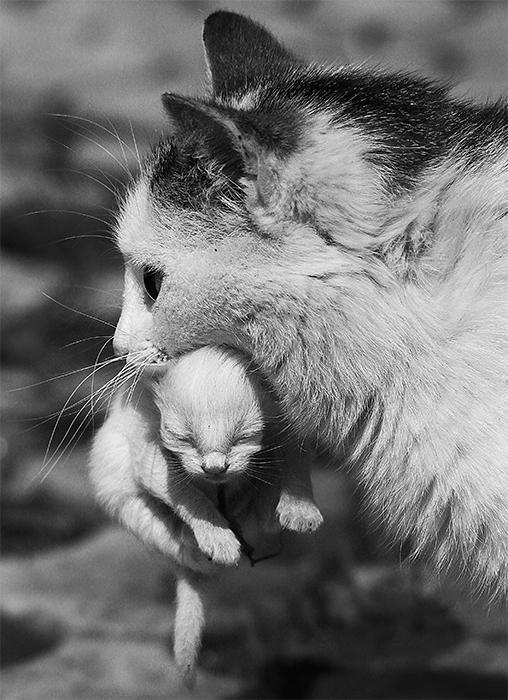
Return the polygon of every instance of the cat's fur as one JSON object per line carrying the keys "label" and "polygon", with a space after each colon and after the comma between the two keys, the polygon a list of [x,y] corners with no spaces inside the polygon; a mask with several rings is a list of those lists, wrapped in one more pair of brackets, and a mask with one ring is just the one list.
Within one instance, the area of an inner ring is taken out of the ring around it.
{"label": "cat's fur", "polygon": [[163,98],[175,132],[156,147],[126,201],[118,222],[118,243],[126,259],[128,286],[146,267],[160,271],[162,286],[154,306],[143,310],[143,321],[134,323],[128,290],[117,334],[118,347],[133,347],[132,335],[148,339],[171,356],[205,344],[230,344],[250,356],[279,395],[286,417],[302,437],[309,437],[334,455],[344,455],[365,487],[371,507],[399,539],[410,540],[414,552],[428,551],[442,567],[456,566],[475,581],[505,592],[508,586],[507,358],[508,128],[505,105],[478,106],[449,98],[444,88],[411,75],[389,75],[363,67],[325,68],[295,60],[267,31],[249,19],[229,12],[215,12],[205,22],[204,41],[211,77],[211,93],[203,100],[168,94]]}
{"label": "cat's fur", "polygon": [[[269,437],[278,416],[275,405],[263,388],[261,381],[241,356],[227,349],[204,347],[157,368],[155,375],[117,395],[107,419],[95,439],[91,456],[91,479],[98,496],[109,512],[141,539],[171,558],[177,575],[177,600],[174,631],[174,649],[176,662],[187,685],[193,684],[204,622],[201,574],[210,574],[213,570],[200,551],[214,564],[238,564],[241,552],[241,543],[231,528],[229,518],[242,525],[254,519],[259,529],[274,527],[275,516],[282,527],[298,531],[313,531],[322,523],[322,516],[313,501],[308,464],[303,453],[276,445]],[[272,469],[268,469],[257,459],[264,451],[281,455],[280,465],[271,458]],[[217,486],[221,487],[227,500],[227,514],[218,511]],[[188,541],[191,532],[197,546]],[[283,456],[289,460],[281,470]]]}

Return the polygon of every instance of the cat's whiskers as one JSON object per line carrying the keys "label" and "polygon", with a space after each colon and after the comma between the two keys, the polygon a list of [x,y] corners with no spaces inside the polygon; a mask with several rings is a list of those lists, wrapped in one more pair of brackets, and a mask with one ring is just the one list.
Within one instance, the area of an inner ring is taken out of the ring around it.
{"label": "cat's whiskers", "polygon": [[[85,338],[79,339],[68,343],[60,347],[60,349],[65,349],[80,344],[87,342],[93,342],[91,341],[101,340],[105,338],[112,340],[113,337],[110,335],[98,335],[96,336],[92,336]],[[116,307],[111,306],[112,309]]]}
{"label": "cat's whiskers", "polygon": [[177,467],[177,465],[169,465],[169,468],[173,470],[171,474],[171,481],[172,489],[175,488],[174,496],[178,497],[182,491],[184,494],[189,483],[190,484],[195,483],[195,479],[188,473],[183,469]]}
{"label": "cat's whiskers", "polygon": [[120,168],[126,175],[129,181],[132,177],[132,176],[126,164],[125,164],[111,151],[98,141],[87,134],[94,133],[94,132],[90,130],[86,129],[87,133],[83,133],[83,131],[78,131],[68,128],[68,131],[88,141],[97,147],[109,156]]}
{"label": "cat's whiskers", "polygon": [[[116,298],[121,297],[122,293],[122,289],[107,290],[100,288],[90,286],[86,285],[75,286],[75,289],[91,291],[98,292],[102,294]],[[121,306],[118,307],[121,308]]]}
{"label": "cat's whiskers", "polygon": [[96,127],[104,131],[110,135],[118,139],[119,143],[123,144],[131,153],[134,157],[135,154],[127,143],[121,139],[116,128],[108,117],[108,121],[111,127],[115,131],[112,131],[99,122],[83,116],[63,113],[49,113],[49,116],[79,121]]}
{"label": "cat's whiskers", "polygon": [[259,483],[255,483],[257,482],[247,473],[244,474],[245,478],[249,485],[249,487],[259,493],[260,489],[262,488]]}
{"label": "cat's whiskers", "polygon": [[142,161],[135,136],[131,120],[130,121],[130,117],[128,120],[131,134],[136,154],[138,166],[140,171],[144,170],[143,169],[143,165]]}
{"label": "cat's whiskers", "polygon": [[[46,454],[41,468],[33,478],[37,478],[42,472],[46,472],[41,479],[42,483],[66,454],[71,454],[79,439],[93,418],[100,400],[107,395],[109,402],[114,392],[110,391],[113,387],[114,390],[119,388],[125,383],[131,380],[139,368],[134,369],[124,365],[116,375],[93,393],[91,397],[87,397],[83,406],[78,410],[73,419],[59,443],[54,450],[51,458],[48,457],[49,451],[56,427],[61,417],[61,412],[52,433]],[[67,439],[77,421],[86,409],[86,412],[69,439]],[[125,359],[124,358],[115,358],[109,362]],[[104,404],[100,404],[101,409]]]}
{"label": "cat's whiskers", "polygon": [[25,212],[22,216],[26,217],[35,215],[56,213],[61,214],[69,214],[79,216],[93,220],[103,224],[106,226],[110,226],[111,222],[96,216],[83,212],[73,210],[59,209],[42,209],[40,210],[36,210]]}
{"label": "cat's whiskers", "polygon": [[[78,131],[74,133],[89,141],[98,147],[110,156],[122,169],[130,179],[131,174],[128,168],[128,164],[124,148],[128,149],[135,158],[135,154],[130,148],[120,137],[114,126],[115,131],[112,131],[103,125],[90,119],[76,115],[72,115],[59,113],[53,113],[49,115],[51,116],[76,120],[83,123],[78,125],[82,129],[87,132],[86,134]],[[124,157],[125,163],[123,163],[101,143],[91,138],[88,134],[97,134],[84,124],[90,124],[104,131],[118,140]],[[70,127],[68,131],[73,131]]]}
{"label": "cat's whiskers", "polygon": [[112,130],[111,134],[113,134],[116,138],[120,147],[126,167],[129,169],[129,164],[126,151],[125,149],[127,148],[134,158],[135,154],[132,150],[128,145],[128,144],[121,139],[118,131],[109,117],[107,120]]}
{"label": "cat's whiskers", "polygon": [[[85,397],[85,399],[77,402],[73,405],[83,404],[76,413],[71,423],[59,443],[54,450],[50,458],[50,454],[56,432],[61,421],[66,412],[73,397],[85,382],[89,380],[99,368],[96,365],[93,370],[76,386],[69,396],[64,405],[59,411],[49,439],[40,470],[35,474],[34,479],[44,472],[52,462],[56,463],[60,459],[61,455],[56,459],[56,455],[72,429],[82,412],[87,409],[90,403],[90,397]],[[114,358],[113,360],[107,361],[101,365],[101,367],[116,361],[121,358]],[[96,391],[98,392],[102,391],[103,387]]]}
{"label": "cat's whiskers", "polygon": [[114,199],[117,204],[120,200],[121,196],[120,192],[111,185],[111,183],[107,184],[98,178],[89,173],[88,172],[76,169],[70,169],[68,168],[63,171],[77,174],[87,178],[88,179],[103,187],[109,192],[110,192]]}
{"label": "cat's whiskers", "polygon": [[131,402],[137,385],[145,369],[150,366],[157,365],[154,361],[158,356],[160,351],[156,349],[149,348],[147,349],[143,349],[129,353],[126,358],[126,367],[133,369],[131,379],[133,380],[128,392],[126,400],[127,404]]}
{"label": "cat's whiskers", "polygon": [[[113,239],[111,233],[105,229],[98,229],[87,234],[80,234],[68,236],[44,243],[36,246],[37,250],[46,248],[60,244],[67,241],[89,239],[101,239],[112,243]],[[113,244],[109,253],[116,253],[116,250]]]}
{"label": "cat's whiskers", "polygon": [[[107,172],[96,166],[93,168],[102,175],[106,179],[109,184],[110,190],[113,194],[117,192],[113,183],[114,180],[121,189],[117,197],[115,194],[115,200],[119,201],[121,198],[121,192],[125,192],[126,186],[125,181]],[[48,136],[48,140],[53,142],[71,152],[75,154],[78,150],[63,142]],[[90,177],[92,176],[84,171],[69,169],[51,169],[50,172],[75,172]],[[107,189],[109,189],[105,183],[96,178],[96,182]],[[72,133],[80,136],[82,133],[67,129]]]}
{"label": "cat's whiskers", "polygon": [[52,297],[52,296],[41,290],[41,294],[53,302],[65,309],[71,311],[87,318],[98,322],[108,326],[116,330],[116,326],[113,324],[100,318],[76,309],[65,304]]}
{"label": "cat's whiskers", "polygon": [[91,378],[91,386],[90,405],[90,409],[92,413],[93,418],[94,406],[94,396],[95,392],[94,389],[95,384],[94,383],[99,361],[101,355],[108,343],[112,341],[112,337],[108,337],[101,347],[97,354],[96,359],[94,365],[94,371]]}
{"label": "cat's whiskers", "polygon": [[275,482],[273,482],[267,479],[262,478],[256,470],[253,470],[250,466],[246,468],[246,473],[249,477],[250,478],[270,486],[273,486]]}
{"label": "cat's whiskers", "polygon": [[[171,471],[171,500],[178,498],[181,493],[186,494],[187,485],[196,481],[182,466],[179,460],[169,455],[163,450],[168,471]],[[144,488],[150,493],[158,498],[165,503],[164,494],[152,491],[150,486],[153,482],[154,473],[156,469],[156,460],[154,456],[149,467],[150,473],[149,479],[143,483]]]}
{"label": "cat's whiskers", "polygon": [[110,410],[111,402],[119,389],[129,381],[134,380],[137,370],[138,369],[126,363],[120,372],[114,377],[108,385],[107,389],[109,393],[105,410],[105,413],[108,414]]}
{"label": "cat's whiskers", "polygon": [[[66,372],[56,376],[27,385],[7,390],[10,392],[16,392],[26,390],[43,385],[50,382],[59,380],[87,370],[95,367],[95,362],[94,364],[84,367]],[[105,361],[100,365],[106,364],[110,361],[116,361],[124,358],[110,358],[110,360]],[[81,341],[74,341],[77,342],[83,342]]]}
{"label": "cat's whiskers", "polygon": [[[93,402],[95,398],[100,397],[111,388],[114,390],[116,386],[125,382],[129,378],[133,377],[144,369],[144,365],[140,367],[138,364],[129,363],[123,366],[117,374],[93,393],[91,397],[85,397],[69,405],[68,403],[83,384],[91,377],[93,380],[98,370],[117,362],[122,362],[128,359],[129,355],[117,356],[101,362],[96,361],[93,365],[75,370],[31,386],[36,386],[40,384],[74,374],[89,369],[93,370],[78,385],[71,394],[63,408],[59,411],[49,415],[47,419],[57,416],[60,417],[71,408],[73,408],[84,402]],[[98,358],[107,344],[112,340],[112,336],[108,336],[106,341],[99,352]]]}
{"label": "cat's whiskers", "polygon": [[132,380],[133,380],[128,392],[126,403],[130,404],[136,388],[140,378],[146,365],[144,362],[139,365],[134,365],[135,368],[133,372]]}
{"label": "cat's whiskers", "polygon": [[[62,408],[43,417],[27,419],[28,421],[36,420],[40,421],[36,425],[32,426],[23,432],[29,432],[40,427],[51,420],[60,416],[62,412]],[[72,410],[80,405],[90,401],[90,397],[86,396],[65,407],[65,415],[72,415]],[[96,371],[123,359],[124,358],[110,358],[97,366]],[[67,376],[76,372],[84,371],[85,369],[89,369],[93,366],[86,367],[60,376]],[[59,379],[59,376],[36,384],[31,386],[37,386],[46,382]]]}
{"label": "cat's whiskers", "polygon": [[[82,380],[79,383],[74,389],[66,401],[63,408],[56,413],[59,420],[62,417],[69,406],[70,401],[79,390],[83,384],[87,382],[96,372],[105,367],[115,363],[123,361],[124,357],[114,357],[104,361],[101,363],[96,363],[88,368],[92,367],[92,371]],[[78,405],[83,401],[88,402],[91,397],[83,397],[85,398],[75,402],[72,406]],[[50,448],[52,437],[58,425],[58,419],[48,445],[48,449]],[[97,390],[99,392],[113,380],[109,380],[105,385]],[[119,374],[121,374],[124,368],[121,368]],[[54,414],[48,417],[54,417]],[[76,370],[80,372],[84,370]],[[46,453],[46,458],[47,456],[48,450]]]}

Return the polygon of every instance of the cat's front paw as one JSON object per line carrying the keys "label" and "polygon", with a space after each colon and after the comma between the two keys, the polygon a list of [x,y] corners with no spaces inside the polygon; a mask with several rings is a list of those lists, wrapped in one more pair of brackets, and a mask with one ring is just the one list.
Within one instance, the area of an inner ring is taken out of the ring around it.
{"label": "cat's front paw", "polygon": [[323,517],[316,505],[312,501],[305,498],[299,498],[287,493],[282,493],[276,509],[278,519],[282,528],[298,532],[312,532],[319,528],[323,521]]}
{"label": "cat's front paw", "polygon": [[208,526],[194,529],[194,535],[200,550],[214,563],[226,565],[234,565],[238,564],[241,554],[241,546],[235,535],[230,529],[217,527],[212,527]]}

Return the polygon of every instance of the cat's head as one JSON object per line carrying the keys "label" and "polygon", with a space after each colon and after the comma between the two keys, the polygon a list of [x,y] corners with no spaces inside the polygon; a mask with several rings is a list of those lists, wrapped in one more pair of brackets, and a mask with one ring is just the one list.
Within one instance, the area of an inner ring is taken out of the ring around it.
{"label": "cat's head", "polygon": [[[165,94],[162,100],[171,122],[171,133],[154,148],[124,204],[117,226],[117,241],[126,261],[124,307],[115,338],[116,351],[133,353],[141,346],[154,346],[172,356],[206,344],[228,344],[250,352],[253,343],[264,343],[265,352],[277,354],[284,342],[290,345],[315,294],[326,305],[326,286],[331,279],[335,289],[336,314],[351,338],[358,334],[347,326],[358,324],[358,298],[372,316],[374,325],[381,316],[378,306],[379,291],[394,285],[394,276],[380,251],[383,225],[396,198],[403,196],[432,153],[429,130],[442,104],[442,91],[405,76],[385,76],[358,69],[333,69],[307,65],[292,56],[270,33],[253,21],[230,12],[216,12],[206,19],[203,35],[212,91],[204,100]],[[402,255],[409,248],[391,219],[391,235]],[[417,237],[420,232],[407,213],[403,225]],[[274,336],[279,326],[284,328],[283,338]],[[398,146],[392,145],[396,130]]]}
{"label": "cat's head", "polygon": [[243,358],[227,350],[206,347],[186,354],[170,365],[170,369],[155,381],[155,399],[160,411],[160,433],[163,446],[177,457],[185,471],[193,477],[204,478],[216,483],[224,482],[249,472],[253,456],[262,450],[265,422],[268,410],[266,396],[262,391],[258,380]]}

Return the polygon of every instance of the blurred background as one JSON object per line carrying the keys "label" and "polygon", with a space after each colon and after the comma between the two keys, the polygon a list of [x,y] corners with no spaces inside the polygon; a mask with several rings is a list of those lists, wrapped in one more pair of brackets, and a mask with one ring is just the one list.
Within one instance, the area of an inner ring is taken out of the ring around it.
{"label": "blurred background", "polygon": [[[88,397],[112,375],[109,366],[92,371],[111,357],[111,337],[121,301],[122,268],[110,234],[118,199],[137,168],[139,155],[166,130],[159,97],[164,90],[200,95],[204,88],[204,66],[200,43],[202,20],[217,7],[235,9],[263,22],[298,55],[326,62],[363,62],[416,71],[449,81],[455,93],[485,100],[507,94],[507,3],[502,0],[280,0],[218,3],[205,0],[3,0],[1,14],[3,63],[1,114],[2,142],[2,421],[0,445],[2,460],[2,694],[5,699],[74,700],[176,698],[186,695],[176,682],[170,651],[173,585],[167,564],[108,521],[94,503],[87,480],[85,454],[93,429],[103,419],[105,396],[92,407]],[[506,638],[505,614],[418,566],[403,563],[404,551],[390,551],[361,509],[361,496],[341,473],[317,468],[315,476],[316,499],[327,523],[316,536],[285,537],[282,555],[251,568],[245,565],[226,575],[209,589],[209,619],[195,698],[505,698]]]}

